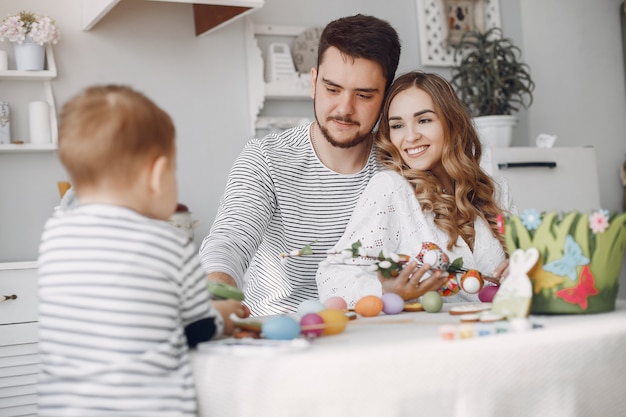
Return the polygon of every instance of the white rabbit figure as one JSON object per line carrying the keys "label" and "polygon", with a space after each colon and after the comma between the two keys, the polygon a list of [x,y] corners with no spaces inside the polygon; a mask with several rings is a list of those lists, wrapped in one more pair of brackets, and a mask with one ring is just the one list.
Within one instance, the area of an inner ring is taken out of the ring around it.
{"label": "white rabbit figure", "polygon": [[508,319],[517,318],[525,318],[529,314],[532,297],[532,285],[529,278],[528,273],[534,266],[537,262],[539,258],[539,251],[535,248],[524,249],[516,249],[511,255],[509,261],[509,275],[501,285],[493,299],[491,310],[495,313],[499,313]]}

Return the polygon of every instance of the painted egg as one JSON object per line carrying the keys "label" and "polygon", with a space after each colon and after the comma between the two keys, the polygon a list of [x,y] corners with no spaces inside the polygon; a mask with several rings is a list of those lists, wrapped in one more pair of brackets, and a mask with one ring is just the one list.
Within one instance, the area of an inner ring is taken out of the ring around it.
{"label": "painted egg", "polygon": [[486,286],[479,291],[478,296],[479,300],[482,302],[489,303],[493,301],[493,299],[499,288],[499,286],[495,285],[488,285],[490,286]]}
{"label": "painted egg", "polygon": [[483,287],[484,281],[480,272],[473,269],[471,269],[461,275],[460,280],[460,285],[462,289],[466,292],[470,294],[474,294],[479,292]]}
{"label": "painted egg", "polygon": [[456,274],[450,274],[447,279],[444,283],[437,291],[440,295],[445,297],[450,296],[456,294],[460,291],[460,286],[458,282]]}
{"label": "painted egg", "polygon": [[381,299],[383,303],[383,313],[390,315],[397,314],[403,311],[405,306],[404,298],[395,293],[387,293],[382,295]]}
{"label": "painted egg", "polygon": [[301,330],[298,321],[289,316],[282,315],[280,316],[273,317],[263,322],[261,329],[263,338],[275,340],[291,340],[298,336]]}
{"label": "painted egg", "polygon": [[323,304],[317,300],[303,300],[299,305],[297,309],[298,316],[302,317],[306,314],[311,313],[317,313],[325,308]]}
{"label": "painted egg", "polygon": [[355,312],[362,316],[366,317],[370,317],[378,315],[383,309],[383,302],[381,298],[377,296],[373,295],[369,295],[363,297],[357,301],[354,308]]}
{"label": "painted egg", "polygon": [[342,297],[336,296],[326,299],[323,303],[324,308],[343,310],[347,309],[347,303]]}
{"label": "painted egg", "polygon": [[324,309],[317,314],[323,319],[325,326],[322,335],[333,335],[341,333],[344,331],[349,320],[342,310],[332,309]]}
{"label": "painted egg", "polygon": [[322,335],[324,328],[324,320],[319,314],[315,313],[307,313],[301,318],[300,323],[301,332],[305,337],[310,338],[316,338]]}
{"label": "painted egg", "polygon": [[429,291],[422,296],[420,301],[425,311],[432,313],[435,313],[440,311],[443,305],[443,300],[439,293],[435,291]]}
{"label": "painted egg", "polygon": [[448,255],[444,252],[443,252],[439,246],[432,242],[423,242],[422,247],[420,251],[417,256],[418,261],[423,264],[429,264],[434,269],[447,270],[450,264]]}

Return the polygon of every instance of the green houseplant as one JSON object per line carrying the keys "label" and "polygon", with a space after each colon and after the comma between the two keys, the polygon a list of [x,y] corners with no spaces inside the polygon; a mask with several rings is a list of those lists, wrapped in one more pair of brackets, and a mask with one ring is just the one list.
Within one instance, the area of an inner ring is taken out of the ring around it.
{"label": "green houseplant", "polygon": [[[510,39],[502,37],[502,29],[495,27],[483,32],[470,31],[463,34],[454,51],[455,64],[452,68],[451,83],[462,101],[466,104],[473,117],[483,141],[492,146],[509,146],[512,138],[512,129],[518,120],[515,114],[521,107],[527,108],[532,104],[535,85],[530,74],[530,67],[521,61],[521,50]],[[490,133],[498,133],[498,128],[490,127],[489,122],[495,122],[496,126],[511,125],[502,132],[505,138],[490,139],[485,136]]]}

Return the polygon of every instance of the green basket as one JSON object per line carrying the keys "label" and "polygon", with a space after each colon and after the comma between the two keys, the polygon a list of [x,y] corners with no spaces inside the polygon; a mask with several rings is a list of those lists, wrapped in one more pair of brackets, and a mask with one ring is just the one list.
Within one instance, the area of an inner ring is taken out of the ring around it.
{"label": "green basket", "polygon": [[602,210],[591,213],[573,212],[562,213],[554,212],[539,213],[535,210],[527,210],[519,216],[512,216],[505,219],[504,234],[509,254],[519,248],[526,249],[530,247],[536,247],[540,254],[540,260],[529,273],[533,288],[531,308],[531,314],[580,314],[609,312],[615,309],[622,260],[626,247],[626,213],[612,214]]}

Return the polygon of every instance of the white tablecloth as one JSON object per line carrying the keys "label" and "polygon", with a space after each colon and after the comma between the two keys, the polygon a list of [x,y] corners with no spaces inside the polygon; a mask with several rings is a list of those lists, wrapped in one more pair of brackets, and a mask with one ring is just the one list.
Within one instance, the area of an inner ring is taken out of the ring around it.
{"label": "white tablecloth", "polygon": [[210,343],[192,352],[192,363],[196,379],[201,417],[249,416],[259,417],[408,416],[506,416],[626,416],[626,301],[618,301],[616,312],[589,315],[534,316],[533,322],[542,324],[543,328],[516,333],[511,332],[467,339],[444,340],[439,335],[439,328],[446,323],[460,325],[459,317],[443,312],[435,314],[422,312],[353,320],[342,334],[318,338],[306,349],[283,352],[264,348],[230,349],[215,348]]}

